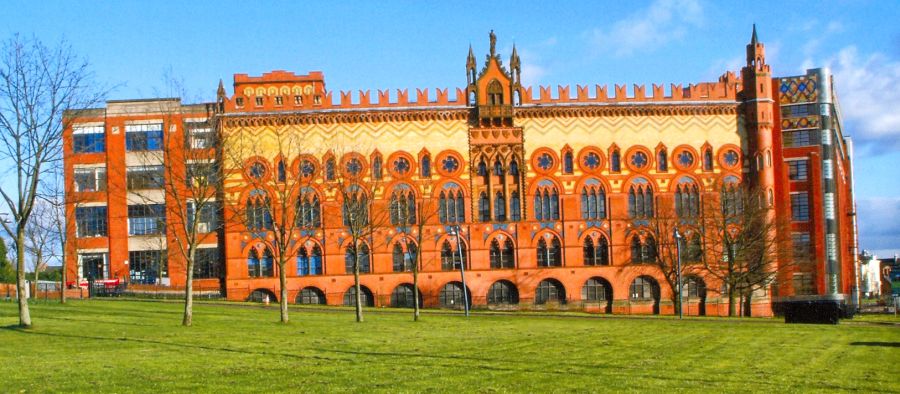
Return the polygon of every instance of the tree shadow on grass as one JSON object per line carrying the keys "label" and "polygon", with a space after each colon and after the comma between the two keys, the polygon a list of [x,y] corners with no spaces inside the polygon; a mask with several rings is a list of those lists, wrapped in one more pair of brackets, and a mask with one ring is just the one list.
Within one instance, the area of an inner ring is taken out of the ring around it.
{"label": "tree shadow on grass", "polygon": [[[622,379],[643,379],[663,381],[675,381],[682,385],[696,386],[720,385],[730,383],[743,383],[743,380],[735,376],[728,377],[668,376],[661,374],[623,369],[615,364],[556,362],[556,368],[529,367],[514,363],[507,359],[495,359],[457,355],[434,355],[405,352],[388,352],[315,348],[298,349],[320,354],[301,354],[261,350],[244,349],[187,343],[169,342],[157,340],[128,337],[110,337],[41,332],[22,328],[17,325],[9,325],[0,328],[25,334],[85,340],[116,342],[122,341],[165,346],[180,349],[188,348],[264,357],[282,357],[300,360],[312,360],[326,362],[350,362],[352,358],[321,355],[321,353],[331,353],[336,355],[357,356],[381,358],[420,359],[416,366],[432,368],[446,368],[451,360],[466,365],[467,370],[483,370],[521,374],[552,375],[556,377],[569,376],[574,374],[595,376],[599,374]],[[884,343],[896,346],[900,345],[892,342],[855,342],[854,345]],[[759,384],[767,384],[777,388],[776,382],[755,382]],[[850,389],[849,387],[833,386],[827,388]]]}
{"label": "tree shadow on grass", "polygon": [[900,347],[900,342],[882,342],[874,341],[872,342],[851,342],[850,345],[853,346],[860,346],[881,347]]}

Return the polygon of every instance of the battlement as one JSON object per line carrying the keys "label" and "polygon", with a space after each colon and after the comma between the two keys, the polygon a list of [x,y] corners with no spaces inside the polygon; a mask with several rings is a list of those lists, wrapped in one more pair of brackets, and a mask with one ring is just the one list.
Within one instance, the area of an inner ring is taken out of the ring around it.
{"label": "battlement", "polygon": [[594,85],[592,94],[589,86],[576,85],[573,93],[571,86],[557,86],[555,97],[550,86],[539,86],[536,98],[532,87],[521,88],[521,105],[560,105],[606,103],[656,103],[694,101],[709,101],[736,100],[737,94],[741,88],[740,80],[736,78],[734,73],[729,72],[720,77],[719,82],[708,82],[693,84],[684,87],[680,84],[670,84],[667,92],[664,84],[653,84],[649,93],[645,85],[634,84],[629,91],[627,84],[614,84],[614,90],[610,91],[607,85]]}
{"label": "battlement", "polygon": [[[224,98],[226,112],[265,112],[299,110],[349,110],[445,107],[463,107],[467,105],[465,88],[415,89],[413,98],[409,89],[389,89],[330,92],[325,89],[323,72],[314,72],[304,75],[278,70],[254,78],[244,74],[235,74],[234,79],[235,94]],[[645,85],[633,85],[630,90],[626,84],[615,84],[611,91],[607,85],[581,86],[557,86],[555,93],[550,86],[526,87],[517,92],[520,98],[516,105],[554,105],[689,102],[735,100],[741,88],[740,80],[731,71],[718,78],[719,82],[707,82],[687,85],[670,84],[668,89],[662,84],[652,84],[649,92]]]}

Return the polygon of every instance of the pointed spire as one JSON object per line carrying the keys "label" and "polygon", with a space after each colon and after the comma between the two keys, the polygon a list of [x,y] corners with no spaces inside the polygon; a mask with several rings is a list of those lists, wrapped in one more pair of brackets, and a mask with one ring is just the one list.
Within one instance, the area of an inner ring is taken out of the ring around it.
{"label": "pointed spire", "polygon": [[520,61],[515,44],[514,42],[510,59],[510,68],[514,75],[518,74],[520,71]]}
{"label": "pointed spire", "polygon": [[467,61],[467,68],[473,68],[473,70],[476,66],[476,62],[475,58],[471,44],[470,43],[469,50]]}
{"label": "pointed spire", "polygon": [[222,80],[221,78],[218,85],[217,94],[219,96],[225,96],[226,92],[225,91],[224,85]]}
{"label": "pointed spire", "polygon": [[752,33],[751,44],[757,44],[758,42],[757,32],[755,22],[753,25]]}

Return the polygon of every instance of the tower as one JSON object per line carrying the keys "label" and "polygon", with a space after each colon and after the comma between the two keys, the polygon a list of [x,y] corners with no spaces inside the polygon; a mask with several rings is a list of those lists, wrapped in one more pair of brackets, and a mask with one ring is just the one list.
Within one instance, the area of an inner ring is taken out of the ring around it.
{"label": "tower", "polygon": [[773,118],[775,102],[772,90],[772,79],[770,67],[766,62],[765,55],[765,46],[758,41],[756,28],[754,24],[750,43],[746,46],[746,64],[742,69],[742,104],[747,136],[750,146],[748,153],[751,163],[751,174],[750,181],[752,186],[765,195],[767,207],[773,208],[775,204],[774,196],[775,182],[774,161],[773,157],[774,153]]}
{"label": "tower", "polygon": [[496,35],[490,31],[490,51],[480,72],[476,72],[475,58],[470,45],[467,61],[467,104],[474,109],[474,117],[470,118],[469,135],[469,155],[473,211],[479,213],[476,218],[483,222],[497,222],[518,221],[524,217],[525,207],[524,173],[527,167],[524,158],[524,145],[522,128],[514,126],[514,108],[521,93],[520,77],[521,62],[514,46],[510,60],[510,71],[504,67],[496,50]]}

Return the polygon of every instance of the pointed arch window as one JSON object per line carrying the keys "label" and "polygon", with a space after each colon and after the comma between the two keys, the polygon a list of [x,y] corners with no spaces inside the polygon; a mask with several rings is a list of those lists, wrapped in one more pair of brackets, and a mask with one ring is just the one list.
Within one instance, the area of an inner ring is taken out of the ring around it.
{"label": "pointed arch window", "polygon": [[256,249],[252,249],[248,257],[248,275],[251,277],[269,277],[273,276],[273,256],[271,251],[267,248],[266,248],[261,258],[258,251]]}
{"label": "pointed arch window", "polygon": [[420,172],[421,170],[421,175],[423,178],[427,178],[431,177],[431,164],[430,157],[427,153],[422,157],[421,161],[421,165]]}
{"label": "pointed arch window", "polygon": [[539,267],[562,267],[561,244],[559,240],[556,236],[549,237],[549,242],[544,238],[539,239],[537,249],[537,261]]}
{"label": "pointed arch window", "polygon": [[282,183],[286,181],[286,168],[285,164],[283,160],[279,160],[277,166],[277,182],[278,182]]}
{"label": "pointed arch window", "polygon": [[322,275],[322,253],[321,249],[318,245],[314,245],[308,252],[306,247],[301,247],[298,252],[297,261],[297,276],[316,275]]}
{"label": "pointed arch window", "polygon": [[566,151],[563,156],[563,174],[572,174],[574,169],[574,162],[573,155],[571,151]]}
{"label": "pointed arch window", "polygon": [[254,232],[265,231],[271,231],[273,228],[273,221],[271,213],[271,201],[262,190],[254,190],[251,195],[246,204],[246,224],[249,230]]}
{"label": "pointed arch window", "polygon": [[542,221],[559,220],[560,216],[559,207],[559,197],[558,192],[554,186],[543,186],[536,191],[535,200],[535,218]]}
{"label": "pointed arch window", "polygon": [[360,192],[355,192],[347,195],[347,197],[342,205],[343,222],[344,226],[357,228],[368,224],[368,201],[366,196]]}
{"label": "pointed arch window", "polygon": [[687,249],[685,255],[685,261],[688,263],[698,263],[702,261],[703,255],[703,251],[702,247],[701,238],[698,233],[690,237],[687,243]]}
{"label": "pointed arch window", "polygon": [[697,186],[692,182],[679,183],[676,187],[675,200],[675,205],[676,215],[681,218],[693,218],[699,216],[699,192]]}
{"label": "pointed arch window", "polygon": [[330,158],[326,160],[325,173],[325,178],[327,181],[331,181],[335,180],[335,175],[336,163],[334,158]]}
{"label": "pointed arch window", "polygon": [[392,252],[393,272],[411,272],[416,259],[417,251],[415,244],[411,243],[406,243],[406,248],[404,248],[401,242],[396,242],[393,247]]}
{"label": "pointed arch window", "polygon": [[393,192],[390,199],[390,214],[391,224],[397,226],[403,226],[415,224],[416,220],[416,203],[413,191],[407,187],[397,187]]}
{"label": "pointed arch window", "polygon": [[629,188],[628,195],[628,213],[630,218],[635,219],[647,219],[653,217],[654,213],[653,202],[653,193],[649,184],[645,183],[635,183]]}
{"label": "pointed arch window", "polygon": [[503,192],[499,191],[495,193],[494,200],[494,212],[495,220],[502,222],[506,221],[507,217],[506,212],[506,204]]}
{"label": "pointed arch window", "polygon": [[481,192],[479,199],[479,217],[481,222],[489,222],[491,218],[490,217],[490,203],[489,198],[486,192]]}
{"label": "pointed arch window", "polygon": [[515,268],[515,252],[513,243],[511,239],[507,238],[502,243],[496,238],[490,243],[490,264],[492,269],[498,269]]}
{"label": "pointed arch window", "polygon": [[632,263],[636,264],[647,263],[655,262],[657,253],[656,250],[656,243],[653,237],[648,236],[642,241],[639,236],[635,235],[632,239],[631,244]]}
{"label": "pointed arch window", "polygon": [[703,154],[703,167],[704,171],[712,171],[713,169],[713,158],[711,149],[707,148],[705,148]]}
{"label": "pointed arch window", "polygon": [[357,257],[359,260],[359,269],[360,273],[371,273],[371,263],[369,247],[364,243],[359,246],[359,253],[356,252],[356,248],[352,245],[347,246],[345,253],[345,265],[346,273],[350,274],[354,273],[354,268]]}
{"label": "pointed arch window", "polygon": [[657,166],[659,172],[668,172],[667,152],[665,148],[662,148],[657,154]]}
{"label": "pointed arch window", "polygon": [[458,245],[458,250],[452,246],[457,246],[456,242],[452,243],[448,240],[445,240],[442,245],[441,252],[441,265],[443,271],[448,271],[459,270],[462,264],[467,264],[467,254],[466,247],[464,243]]}
{"label": "pointed arch window", "polygon": [[304,192],[298,200],[297,204],[296,221],[296,225],[301,228],[316,228],[321,227],[321,211],[320,202],[315,192]]}
{"label": "pointed arch window", "polygon": [[439,199],[439,218],[442,224],[452,224],[464,222],[464,200],[461,190],[454,188],[441,191]]}
{"label": "pointed arch window", "polygon": [[589,185],[582,188],[581,199],[581,208],[582,218],[586,220],[593,219],[593,220],[606,218],[606,197],[605,190],[602,186],[596,185]]}
{"label": "pointed arch window", "polygon": [[379,180],[383,179],[383,159],[380,155],[376,155],[372,160],[372,174],[374,179]]}
{"label": "pointed arch window", "polygon": [[494,105],[494,106],[503,104],[503,89],[501,85],[498,80],[494,80],[489,83],[488,88],[488,101],[489,105]]}
{"label": "pointed arch window", "polygon": [[611,153],[610,158],[610,168],[612,172],[620,172],[621,170],[621,159],[619,150],[615,150]]}
{"label": "pointed arch window", "polygon": [[742,213],[743,203],[739,189],[739,186],[735,183],[727,183],[722,186],[720,195],[722,212],[726,218],[734,218]]}
{"label": "pointed arch window", "polygon": [[514,177],[518,177],[519,175],[519,167],[517,162],[514,158],[510,163],[509,170],[509,174]]}
{"label": "pointed arch window", "polygon": [[477,169],[477,174],[482,177],[483,177],[483,182],[485,185],[490,184],[490,176],[488,171],[486,162],[485,162],[483,158],[479,163]]}
{"label": "pointed arch window", "polygon": [[510,221],[521,221],[521,203],[519,191],[515,190],[511,193],[510,200]]}
{"label": "pointed arch window", "polygon": [[592,238],[586,237],[583,245],[584,265],[589,266],[602,266],[609,265],[609,260],[608,243],[605,237],[598,237],[596,244]]}

